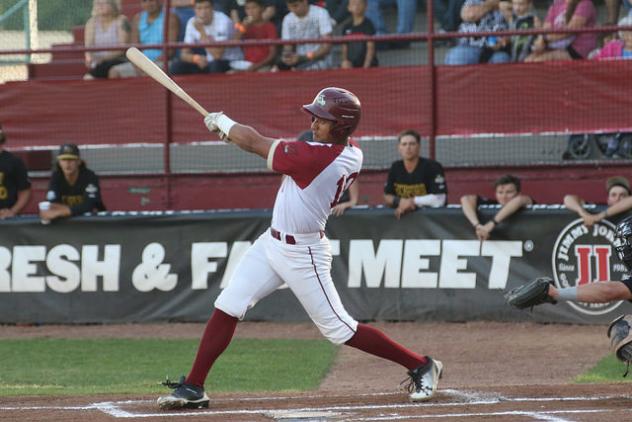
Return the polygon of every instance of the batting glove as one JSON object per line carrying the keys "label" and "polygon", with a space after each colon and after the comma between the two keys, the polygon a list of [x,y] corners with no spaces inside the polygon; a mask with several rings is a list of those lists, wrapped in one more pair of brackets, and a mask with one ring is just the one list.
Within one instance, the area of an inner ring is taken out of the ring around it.
{"label": "batting glove", "polygon": [[209,131],[213,132],[217,132],[218,130],[217,121],[219,117],[223,115],[223,112],[214,112],[207,114],[208,115],[204,118],[204,122]]}

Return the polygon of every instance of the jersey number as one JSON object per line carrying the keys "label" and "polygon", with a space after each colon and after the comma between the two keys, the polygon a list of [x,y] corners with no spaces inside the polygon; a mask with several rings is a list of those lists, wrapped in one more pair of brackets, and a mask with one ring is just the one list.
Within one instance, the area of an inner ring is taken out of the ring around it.
{"label": "jersey number", "polygon": [[348,176],[344,175],[337,181],[337,190],[334,199],[330,205],[332,208],[337,205],[343,192],[348,189],[357,177],[359,172],[355,172]]}

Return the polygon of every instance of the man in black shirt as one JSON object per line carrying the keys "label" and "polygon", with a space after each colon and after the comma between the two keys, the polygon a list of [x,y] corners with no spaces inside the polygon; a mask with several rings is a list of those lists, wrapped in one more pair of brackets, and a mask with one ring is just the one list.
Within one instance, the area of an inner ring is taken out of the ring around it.
{"label": "man in black shirt", "polygon": [[420,134],[413,130],[405,130],[398,137],[398,147],[402,160],[395,161],[390,168],[384,191],[385,204],[395,209],[395,215],[398,219],[403,215],[424,206],[437,207],[444,206],[446,202],[447,190],[443,168],[437,161],[420,157]]}
{"label": "man in black shirt", "polygon": [[26,168],[21,159],[2,148],[6,141],[6,137],[0,124],[0,219],[10,218],[18,215],[28,202],[31,194],[31,185],[28,177]]}
{"label": "man in black shirt", "polygon": [[74,216],[92,212],[105,211],[105,207],[101,199],[99,183],[98,178],[94,172],[86,168],[85,163],[81,160],[78,147],[73,144],[66,144],[61,146],[57,159],[56,169],[53,173],[47,193],[47,200],[51,202],[49,209],[40,210],[40,217],[44,220],[52,220],[59,218]]}

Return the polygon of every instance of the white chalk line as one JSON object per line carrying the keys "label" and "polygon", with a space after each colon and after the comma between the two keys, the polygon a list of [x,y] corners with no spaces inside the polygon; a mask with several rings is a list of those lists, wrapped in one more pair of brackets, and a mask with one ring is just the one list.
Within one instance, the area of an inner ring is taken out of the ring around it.
{"label": "white chalk line", "polygon": [[414,419],[454,418],[484,417],[499,416],[526,416],[537,420],[549,422],[573,422],[570,420],[554,416],[560,414],[575,414],[598,413],[604,413],[611,412],[611,409],[586,409],[582,410],[557,410],[541,412],[515,411],[471,413],[454,413],[431,415],[389,415],[370,417],[366,417],[345,419],[350,422],[379,421]]}
{"label": "white chalk line", "polygon": [[[0,406],[0,411],[17,411],[54,410],[77,411],[97,410],[117,418],[173,417],[178,416],[199,416],[206,415],[210,416],[233,415],[264,414],[272,412],[331,412],[392,409],[431,408],[452,407],[478,405],[491,405],[506,402],[515,402],[592,401],[605,400],[631,397],[626,395],[560,397],[525,397],[511,398],[493,393],[486,393],[446,389],[439,392],[455,397],[461,398],[465,401],[452,402],[369,405],[331,406],[276,409],[265,408],[248,410],[244,409],[210,410],[204,410],[169,412],[135,413],[122,409],[121,406],[128,405],[151,404],[154,400],[131,400],[93,403],[85,406]],[[539,420],[554,422],[563,422],[567,420],[553,417],[554,413],[593,412],[607,412],[611,409],[595,410],[566,410],[539,412],[513,411],[513,413],[496,412],[484,413],[456,413],[433,415],[417,415],[418,418],[434,417],[439,418],[445,417],[476,416],[499,416],[513,414],[533,417]],[[220,401],[259,401],[291,399],[320,398],[327,397],[320,395],[305,396],[228,398]],[[359,421],[364,420],[410,419],[414,416],[391,415],[386,419],[378,417],[354,419]],[[343,396],[331,396],[337,398],[351,398],[361,396],[380,396],[391,395],[395,393],[378,393],[374,394],[363,394]]]}

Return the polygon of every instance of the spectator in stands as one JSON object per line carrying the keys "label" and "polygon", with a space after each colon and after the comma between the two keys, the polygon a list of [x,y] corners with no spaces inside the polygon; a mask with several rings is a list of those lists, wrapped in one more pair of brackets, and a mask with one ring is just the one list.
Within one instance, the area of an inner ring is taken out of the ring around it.
{"label": "spectator in stands", "polygon": [[[622,30],[618,32],[620,39],[610,41],[604,45],[604,47],[594,56],[592,58],[600,60],[615,59],[632,59],[632,31],[626,31]],[[620,20],[618,24],[620,26],[632,26],[632,15],[629,15]]]}
{"label": "spectator in stands", "polygon": [[405,130],[398,135],[398,149],[402,159],[394,162],[390,168],[387,181],[384,190],[384,199],[387,206],[395,209],[395,215],[398,219],[402,216],[421,207],[440,207],[446,204],[447,188],[443,168],[437,161],[420,157],[420,134],[413,130]]}
{"label": "spectator in stands", "polygon": [[433,0],[434,13],[440,24],[439,32],[456,32],[462,22],[461,15],[461,10],[465,0]]}
{"label": "spectator in stands", "polygon": [[[536,62],[556,60],[573,60],[586,58],[591,51],[597,46],[597,35],[593,33],[581,33],[579,34],[548,34],[537,36],[533,46],[533,52],[524,60],[528,62]],[[555,0],[548,10],[543,27],[545,29],[549,28],[558,29],[574,29],[594,27],[596,22],[596,10],[591,0]]]}
{"label": "spectator in stands", "polygon": [[50,204],[49,209],[40,209],[40,216],[43,221],[74,216],[106,210],[102,201],[98,177],[93,171],[89,170],[81,159],[78,147],[73,144],[66,144],[61,146],[57,158],[57,162],[50,181],[46,197]]}
{"label": "spectator in stands", "polygon": [[[509,29],[514,30],[524,30],[538,28],[542,27],[541,21],[535,13],[533,7],[532,0],[511,0],[511,8],[501,8],[506,21],[509,23]],[[511,60],[514,62],[523,62],[531,52],[536,36],[532,35],[515,35],[510,37],[511,51]]]}
{"label": "spectator in stands", "polygon": [[[159,44],[163,43],[164,37],[163,25],[164,19],[164,12],[161,0],[141,0],[142,11],[135,15],[133,19],[132,26],[131,42],[134,44]],[[128,62],[114,66],[109,70],[109,78],[121,78],[141,76],[142,72],[130,63]],[[178,18],[173,14],[169,14],[168,37],[168,42],[176,42],[179,28]],[[143,49],[143,53],[162,68],[164,59],[162,49]],[[174,54],[171,51],[170,57]]]}
{"label": "spectator in stands", "polygon": [[[408,34],[413,32],[415,19],[417,8],[417,0],[368,0],[366,15],[376,27],[376,33],[379,35],[388,34],[382,12],[382,8],[397,4],[397,24],[396,33],[402,35]],[[400,41],[398,42],[389,43],[389,47],[400,48],[407,48],[411,41]]]}
{"label": "spectator in stands", "polygon": [[[329,38],[333,32],[331,19],[327,10],[315,5],[310,5],[307,0],[287,0],[286,4],[290,12],[283,18],[282,31],[282,40],[295,40],[315,38]],[[316,70],[330,68],[331,64],[330,53],[332,46],[329,42],[321,44],[312,44],[284,45],[282,53],[277,65],[277,70]]]}
{"label": "spectator in stands", "polygon": [[7,138],[0,124],[0,219],[10,218],[18,215],[28,203],[31,195],[31,184],[29,180],[26,168],[22,160],[18,157],[3,149]]}
{"label": "spectator in stands", "polygon": [[[365,68],[374,67],[378,65],[376,54],[375,42],[371,41],[365,41],[359,42],[357,41],[343,44],[341,51],[342,58],[341,63],[341,67],[346,69],[351,68]],[[349,0],[348,8],[352,17],[351,21],[344,26],[342,30],[343,36],[348,37],[371,35],[375,35],[375,29],[371,21],[365,17],[365,13],[367,5],[367,0]]]}
{"label": "spectator in stands", "polygon": [[[231,69],[231,62],[243,59],[241,51],[238,47],[202,47],[198,48],[183,48],[179,59],[174,61],[170,68],[171,74],[216,73],[222,73]],[[223,13],[213,10],[212,0],[195,0],[195,16],[187,23],[184,42],[189,43],[207,43],[215,41],[224,41],[235,39],[237,35],[233,23],[229,17]]]}
{"label": "spectator in stands", "polygon": [[[264,5],[263,0],[246,0],[245,8],[246,16],[240,24],[235,25],[237,31],[237,37],[243,40],[272,39],[278,39],[278,34],[275,26],[272,22],[263,20]],[[244,56],[245,63],[244,68],[248,71],[253,71],[268,70],[275,61],[277,53],[277,47],[274,45],[258,45],[256,46],[243,46],[242,49]]]}
{"label": "spectator in stands", "polygon": [[584,209],[585,201],[577,195],[566,195],[564,198],[564,204],[568,209],[577,213],[583,220],[585,226],[590,227],[594,224],[599,222],[604,219],[624,212],[632,209],[632,201],[631,190],[629,182],[625,177],[619,176],[609,178],[606,182],[607,200],[607,209],[594,215]]}
{"label": "spectator in stands", "polygon": [[[503,221],[524,207],[532,204],[533,200],[528,196],[521,193],[521,182],[519,178],[511,175],[505,175],[496,180],[495,185],[494,183],[496,200],[492,200],[475,195],[468,195],[462,196],[460,200],[463,212],[465,216],[472,225],[479,240],[488,240],[492,231]],[[477,212],[478,205],[490,205],[492,204],[502,206],[492,219],[482,225]]]}
{"label": "spectator in stands", "polygon": [[[121,14],[116,0],[94,0],[93,5],[92,15],[85,25],[85,47],[92,47],[99,46],[108,47],[129,44],[131,28],[129,22],[125,16]],[[85,53],[85,62],[89,72],[85,74],[84,79],[107,78],[109,70],[113,66],[126,62],[123,49],[114,51],[91,51]]]}
{"label": "spectator in stands", "polygon": [[[457,45],[449,50],[445,58],[445,65],[462,65],[482,63],[505,63],[511,60],[509,53],[509,40],[504,37],[488,36],[486,37],[476,37],[460,38]],[[500,9],[500,0],[466,0],[461,11],[461,17],[463,21],[459,27],[459,32],[463,33],[499,31],[507,29],[508,25]]]}
{"label": "spectator in stands", "polygon": [[240,23],[243,18],[245,18],[245,3],[241,0],[239,2],[235,0],[213,0],[213,4],[214,10],[223,13],[228,16],[232,20],[234,24]]}

